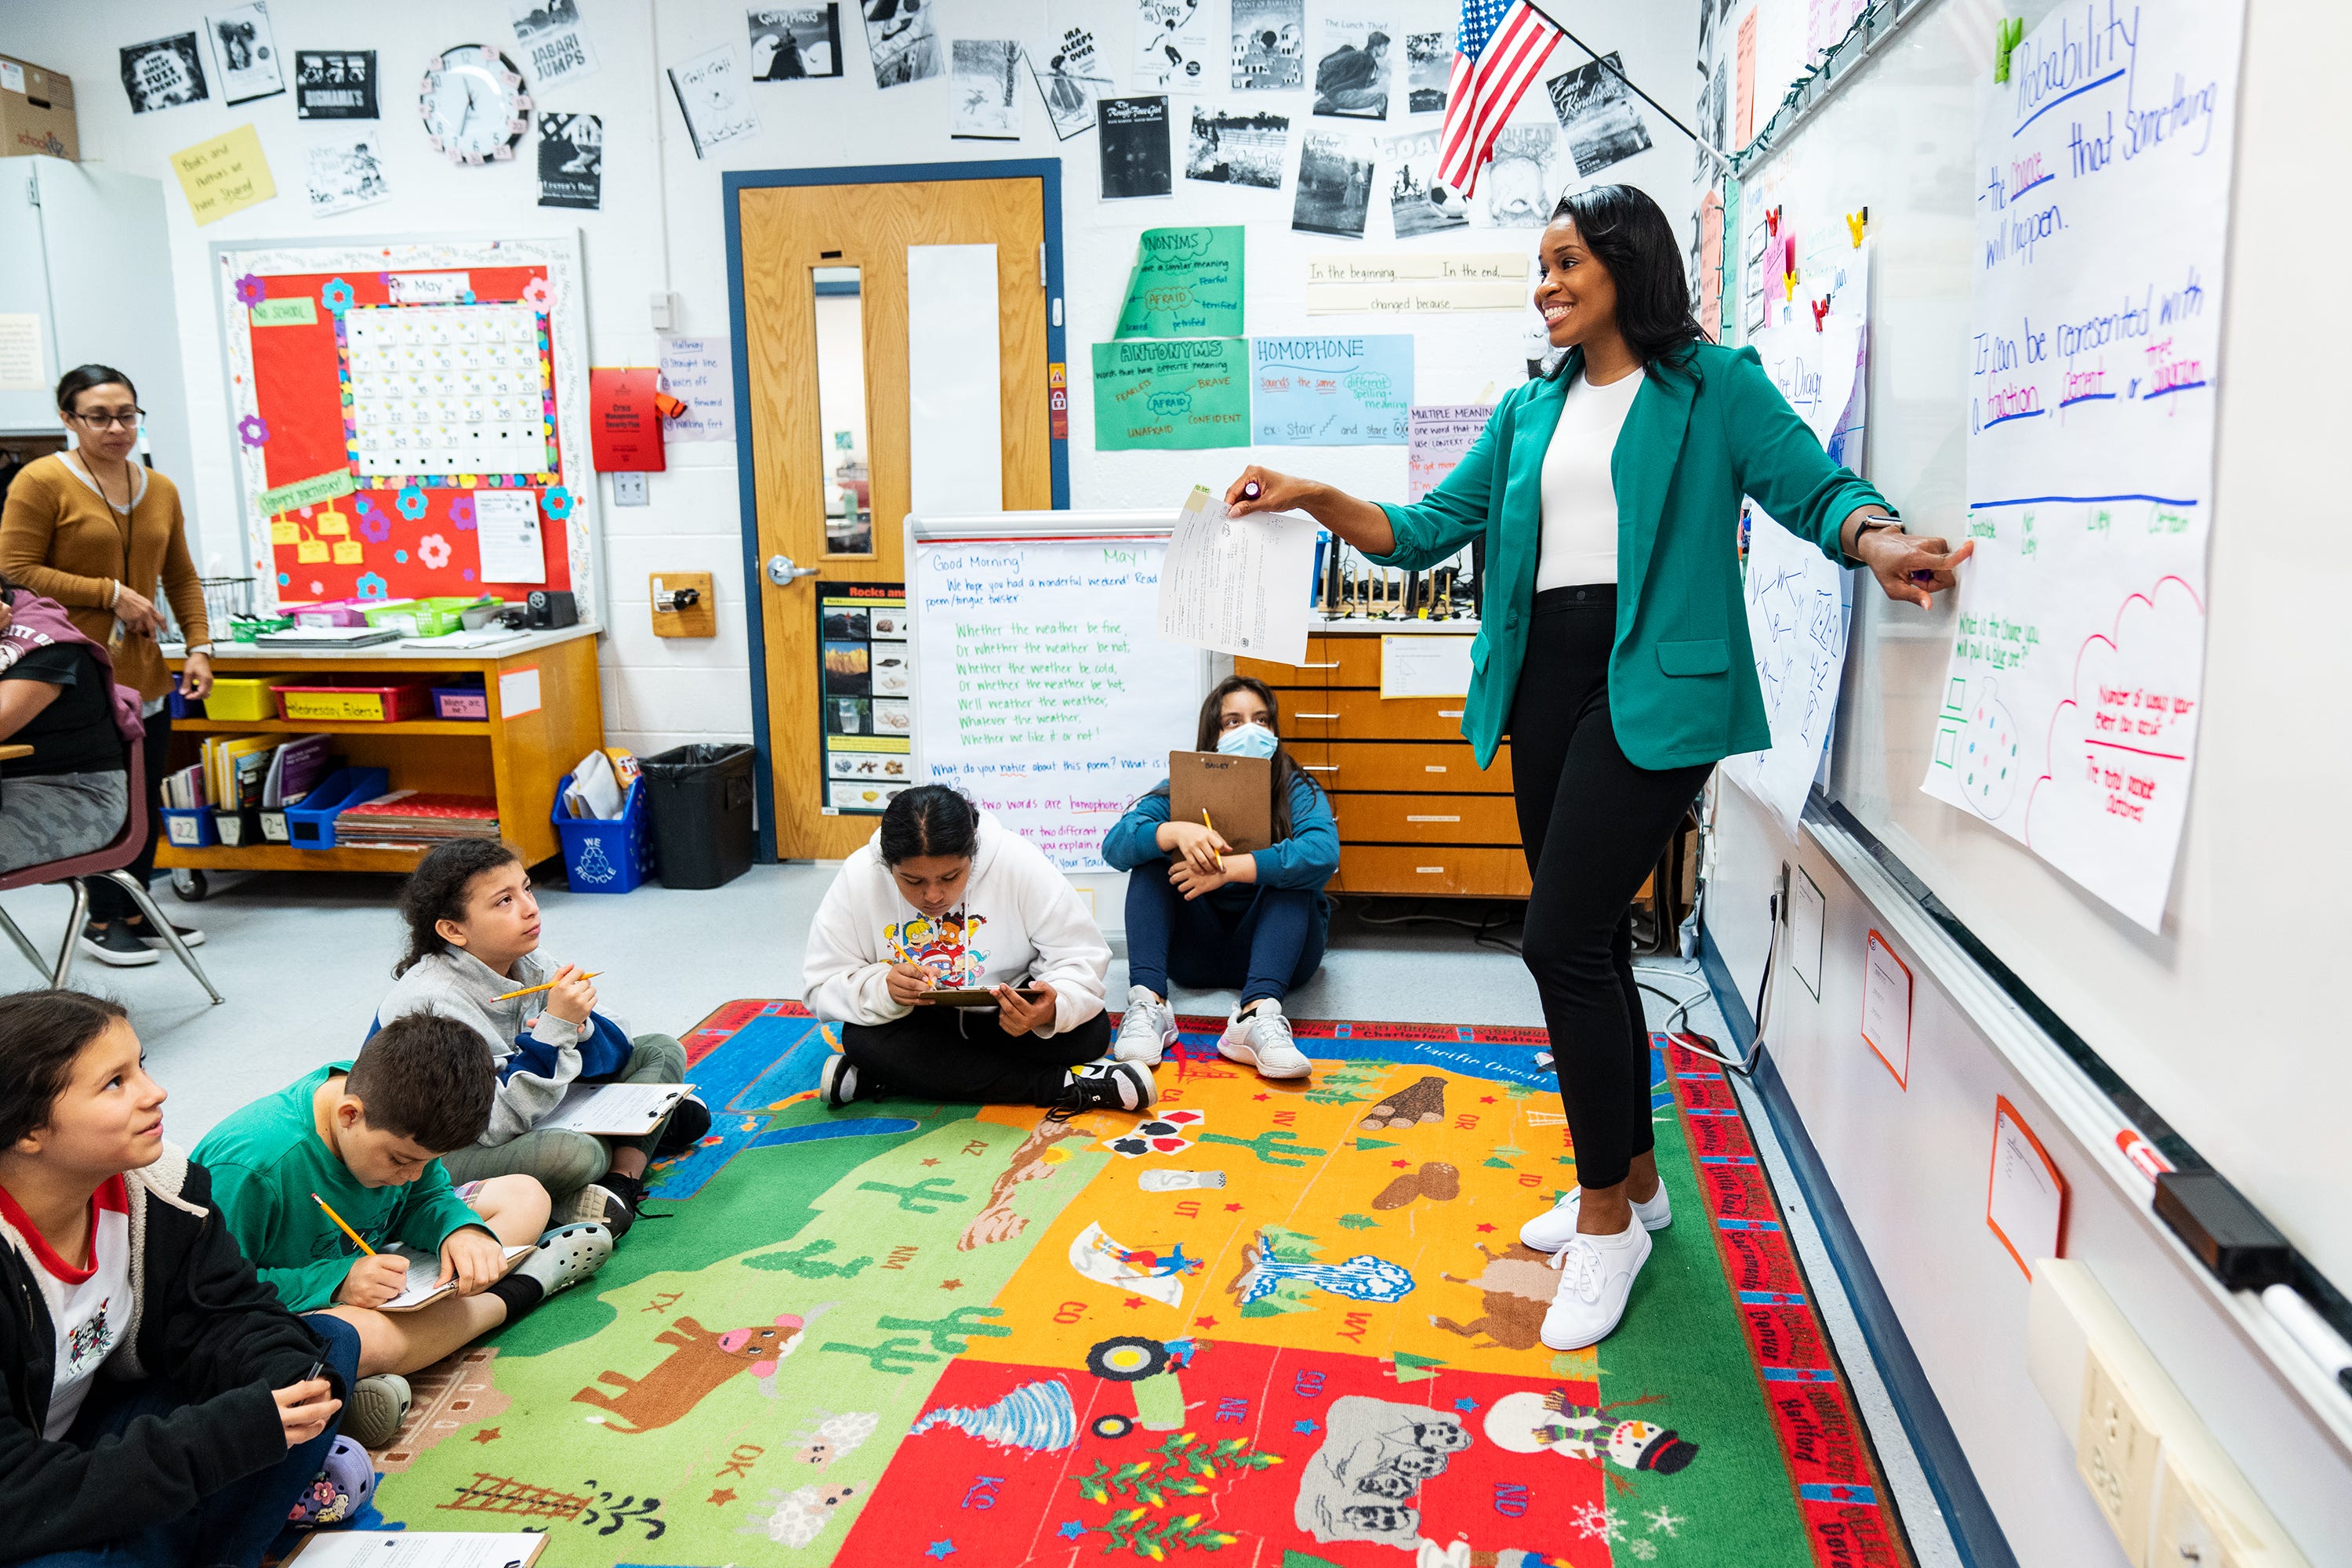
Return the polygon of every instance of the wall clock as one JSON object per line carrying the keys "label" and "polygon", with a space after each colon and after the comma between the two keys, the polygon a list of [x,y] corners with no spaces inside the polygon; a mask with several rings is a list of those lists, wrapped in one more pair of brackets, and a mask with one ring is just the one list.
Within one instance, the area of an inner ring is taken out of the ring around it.
{"label": "wall clock", "polygon": [[512,160],[516,144],[528,129],[532,100],[524,89],[523,79],[508,57],[488,46],[465,45],[444,51],[428,66],[421,84],[419,111],[432,146],[459,164]]}

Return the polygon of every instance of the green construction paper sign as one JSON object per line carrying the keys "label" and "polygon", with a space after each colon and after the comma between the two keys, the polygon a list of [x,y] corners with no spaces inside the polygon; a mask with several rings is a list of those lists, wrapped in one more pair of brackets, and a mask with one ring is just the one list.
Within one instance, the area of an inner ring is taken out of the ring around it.
{"label": "green construction paper sign", "polygon": [[353,493],[355,488],[352,471],[346,468],[260,492],[257,498],[257,509],[265,517]]}
{"label": "green construction paper sign", "polygon": [[1249,411],[1246,339],[1205,338],[1167,341],[1134,340],[1093,344],[1095,426],[1097,450],[1199,448],[1247,446]]}
{"label": "green construction paper sign", "polygon": [[250,308],[250,320],[253,326],[310,325],[316,322],[316,301],[309,295],[283,299],[267,300]]}
{"label": "green construction paper sign", "polygon": [[1238,336],[1244,332],[1244,228],[1234,226],[1144,230],[1115,336],[1118,340]]}

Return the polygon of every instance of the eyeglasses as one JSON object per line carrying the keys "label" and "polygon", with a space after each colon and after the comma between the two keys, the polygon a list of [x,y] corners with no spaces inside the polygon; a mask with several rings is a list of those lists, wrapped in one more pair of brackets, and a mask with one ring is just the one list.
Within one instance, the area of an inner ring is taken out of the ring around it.
{"label": "eyeglasses", "polygon": [[129,410],[114,413],[97,412],[89,413],[71,413],[68,416],[94,430],[103,430],[119,426],[136,429],[144,415],[145,410],[134,406]]}

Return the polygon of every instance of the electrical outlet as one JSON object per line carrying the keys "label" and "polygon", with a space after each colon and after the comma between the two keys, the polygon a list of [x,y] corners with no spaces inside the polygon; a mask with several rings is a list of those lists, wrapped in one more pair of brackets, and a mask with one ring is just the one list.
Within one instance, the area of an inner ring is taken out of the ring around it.
{"label": "electrical outlet", "polygon": [[2084,1377],[2083,1403],[2076,1441],[2077,1469],[2101,1511],[2115,1531],[2132,1568],[2148,1568],[2149,1525],[2161,1445],[2155,1429],[2104,1361],[2095,1343],[2090,1349]]}
{"label": "electrical outlet", "polygon": [[2168,1455],[2159,1480],[2154,1531],[2147,1551],[2147,1568],[2241,1568],[2245,1560],[2231,1547],[2233,1534],[2225,1525],[2227,1515],[2217,1508],[2209,1513],[2208,1503]]}

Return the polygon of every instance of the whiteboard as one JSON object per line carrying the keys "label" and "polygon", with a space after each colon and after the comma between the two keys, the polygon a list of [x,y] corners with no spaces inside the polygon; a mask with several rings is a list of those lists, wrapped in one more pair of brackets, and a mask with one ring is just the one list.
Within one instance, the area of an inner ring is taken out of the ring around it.
{"label": "whiteboard", "polygon": [[[2352,860],[2325,804],[2328,782],[2352,773],[2352,729],[2311,721],[2352,659],[2346,563],[2292,520],[2335,511],[2331,485],[2288,457],[2339,450],[2352,411],[2343,378],[2314,368],[2314,295],[2303,258],[2340,246],[2352,227],[2340,204],[2313,198],[2329,178],[2309,137],[2308,95],[2335,93],[2327,63],[2352,56],[2352,7],[2255,5],[2245,62],[2236,153],[2209,604],[2205,721],[2180,858],[2160,931],[2143,931],[1994,829],[1921,794],[1954,629],[1948,601],[1930,615],[1858,588],[1830,779],[1831,792],[2148,1103],[2336,1280],[2352,1279],[2352,1140],[2342,1136],[2342,1106],[2352,1100],[2352,1060],[2330,1016],[2307,1005],[2352,947]],[[1958,537],[1962,525],[1976,91],[1991,67],[1994,7],[1945,0],[1919,14],[1741,184],[1741,215],[1780,205],[1812,258],[1848,245],[1843,216],[1867,205],[1874,246],[1867,473],[1918,531]],[[2031,0],[2018,8],[2029,31],[2057,7]],[[2294,25],[2262,26],[2271,11],[2292,12]]]}
{"label": "whiteboard", "polygon": [[1173,511],[1018,512],[908,520],[908,605],[916,647],[915,779],[959,787],[1074,878],[1110,872],[1099,855],[1102,838],[1129,804],[1166,777],[1170,751],[1191,748],[1207,685],[1208,656],[1160,641],[1156,629],[1160,563],[1177,514]]}

